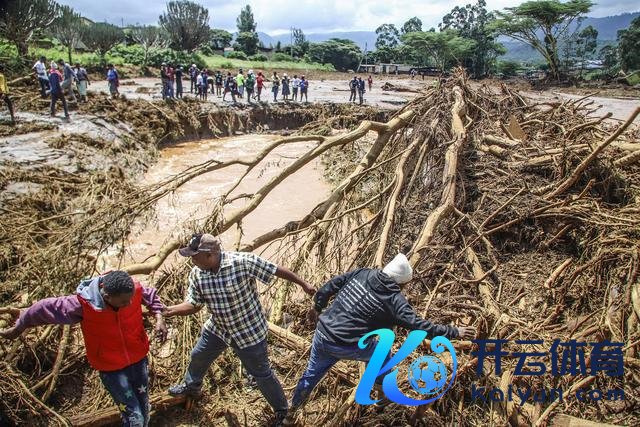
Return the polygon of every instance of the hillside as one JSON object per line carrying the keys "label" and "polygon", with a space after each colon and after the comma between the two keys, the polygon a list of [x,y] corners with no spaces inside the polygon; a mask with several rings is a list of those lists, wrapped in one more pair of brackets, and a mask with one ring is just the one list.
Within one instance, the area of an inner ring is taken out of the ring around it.
{"label": "hillside", "polygon": [[[581,25],[583,28],[590,25],[597,29],[599,35],[598,40],[600,47],[616,39],[618,30],[627,28],[632,20],[640,15],[640,11],[612,16],[597,18],[593,17],[589,17],[584,20]],[[342,32],[312,33],[306,34],[308,40],[312,42],[320,42],[328,40],[332,38],[341,38],[353,40],[361,49],[375,50],[375,43],[377,36],[374,31],[354,31],[350,32]],[[501,58],[506,60],[531,61],[537,61],[542,59],[533,49],[522,43],[502,36],[499,40],[506,46],[508,53]],[[275,46],[279,40],[283,46],[290,43],[290,34],[270,35],[262,32],[258,32],[260,39],[267,47],[271,45]]]}

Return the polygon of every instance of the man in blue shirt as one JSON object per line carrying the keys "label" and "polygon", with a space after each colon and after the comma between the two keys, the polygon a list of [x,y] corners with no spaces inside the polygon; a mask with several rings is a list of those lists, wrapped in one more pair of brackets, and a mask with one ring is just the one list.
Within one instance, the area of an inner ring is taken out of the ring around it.
{"label": "man in blue shirt", "polygon": [[117,72],[115,69],[113,64],[109,64],[108,67],[107,78],[110,92],[113,98],[115,98],[120,94],[118,93],[119,77]]}
{"label": "man in blue shirt", "polygon": [[66,100],[64,96],[61,84],[63,77],[54,61],[53,63],[52,61],[48,79],[49,81],[51,100],[50,107],[50,111],[51,117],[55,117],[55,107],[58,99],[62,101],[65,116],[65,120],[68,121],[69,119],[69,114]]}

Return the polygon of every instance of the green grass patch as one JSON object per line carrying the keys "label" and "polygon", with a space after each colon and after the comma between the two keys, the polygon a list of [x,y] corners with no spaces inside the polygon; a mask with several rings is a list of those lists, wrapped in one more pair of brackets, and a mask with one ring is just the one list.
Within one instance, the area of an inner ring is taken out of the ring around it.
{"label": "green grass patch", "polygon": [[209,56],[201,55],[209,69],[235,69],[239,68],[248,69],[258,69],[262,70],[271,69],[278,70],[282,69],[287,70],[316,71],[335,71],[335,68],[330,64],[324,64],[288,61],[256,61],[227,58],[221,55],[215,55]]}
{"label": "green grass patch", "polygon": [[631,75],[627,78],[627,83],[628,81],[629,85],[634,86],[640,84],[640,72],[636,72],[635,74]]}

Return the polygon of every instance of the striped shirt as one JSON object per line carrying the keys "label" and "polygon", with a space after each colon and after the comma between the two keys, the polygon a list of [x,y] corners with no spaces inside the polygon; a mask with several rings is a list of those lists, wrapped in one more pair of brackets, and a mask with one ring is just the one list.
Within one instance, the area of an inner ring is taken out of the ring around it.
{"label": "striped shirt", "polygon": [[246,348],[257,344],[266,339],[268,328],[267,320],[259,300],[256,279],[266,284],[271,282],[277,269],[276,265],[251,253],[233,252],[222,252],[219,270],[215,272],[211,270],[203,270],[194,266],[189,275],[189,283],[186,301],[196,306],[206,305],[211,316],[203,326],[222,339],[229,345],[234,345],[240,348]]}

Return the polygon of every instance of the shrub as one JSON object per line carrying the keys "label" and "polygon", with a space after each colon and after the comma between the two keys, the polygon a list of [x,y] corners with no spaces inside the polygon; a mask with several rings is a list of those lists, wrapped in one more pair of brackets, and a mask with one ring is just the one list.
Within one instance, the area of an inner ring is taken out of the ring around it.
{"label": "shrub", "polygon": [[259,62],[263,62],[268,61],[268,57],[266,55],[262,54],[256,54],[248,57],[249,60]]}
{"label": "shrub", "polygon": [[296,62],[299,60],[287,54],[278,52],[272,55],[271,60],[277,62]]}
{"label": "shrub", "polygon": [[233,69],[234,67],[233,63],[230,61],[225,61],[221,63],[220,63],[219,67],[225,69]]}
{"label": "shrub", "polygon": [[515,61],[500,61],[498,64],[498,71],[503,74],[504,77],[508,77],[515,76],[520,68],[520,63]]}
{"label": "shrub", "polygon": [[233,59],[246,60],[248,59],[247,55],[244,52],[240,51],[232,51],[227,54],[227,58]]}

